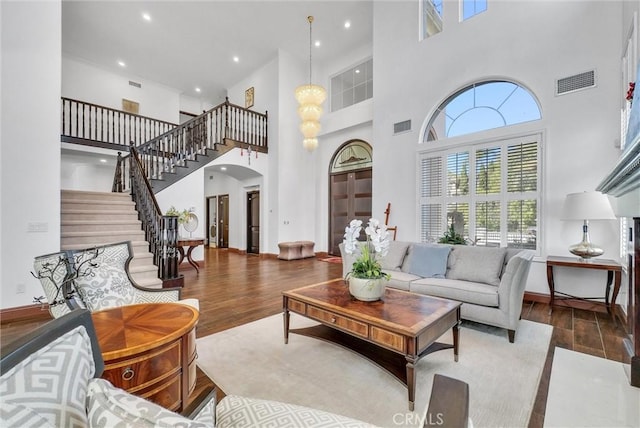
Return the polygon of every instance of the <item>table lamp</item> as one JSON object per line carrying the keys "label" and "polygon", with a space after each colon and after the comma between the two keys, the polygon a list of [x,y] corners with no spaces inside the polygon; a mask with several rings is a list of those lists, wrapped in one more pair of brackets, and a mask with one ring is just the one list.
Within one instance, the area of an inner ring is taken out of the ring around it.
{"label": "table lamp", "polygon": [[615,216],[610,203],[606,195],[596,191],[586,192],[568,194],[564,202],[561,219],[564,220],[583,220],[583,237],[581,242],[568,248],[571,253],[584,259],[600,256],[604,253],[604,250],[590,241],[588,226],[590,220],[615,220]]}

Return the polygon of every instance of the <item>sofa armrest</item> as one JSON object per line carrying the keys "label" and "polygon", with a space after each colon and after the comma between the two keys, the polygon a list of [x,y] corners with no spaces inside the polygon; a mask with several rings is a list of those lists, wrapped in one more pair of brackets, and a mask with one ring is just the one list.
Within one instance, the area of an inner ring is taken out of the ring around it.
{"label": "sofa armrest", "polygon": [[508,313],[509,317],[509,328],[514,329],[520,317],[520,313],[522,308],[522,302],[529,271],[533,257],[533,252],[528,250],[523,250],[511,258],[507,264],[501,279],[498,290],[500,309]]}

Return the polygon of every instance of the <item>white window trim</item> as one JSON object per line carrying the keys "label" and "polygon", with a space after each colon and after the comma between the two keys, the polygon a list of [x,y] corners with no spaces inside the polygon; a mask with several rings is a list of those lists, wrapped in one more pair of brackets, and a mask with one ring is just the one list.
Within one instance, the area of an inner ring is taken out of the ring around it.
{"label": "white window trim", "polygon": [[[465,150],[469,152],[470,172],[469,189],[476,189],[475,172],[471,173],[471,165],[475,165],[476,151],[485,148],[501,146],[501,158],[507,157],[506,146],[534,140],[538,142],[538,190],[535,192],[519,193],[517,198],[511,197],[503,190],[499,195],[471,195],[464,196],[464,201],[457,197],[457,201],[469,203],[470,214],[468,227],[470,231],[475,229],[476,217],[471,215],[473,202],[499,200],[506,209],[508,201],[532,196],[537,198],[537,220],[536,250],[532,250],[536,257],[542,257],[544,252],[544,221],[543,217],[545,197],[545,133],[541,131],[534,131],[478,140],[472,137],[478,134],[469,134],[455,138],[455,143],[450,143],[446,140],[431,141],[428,148],[423,146],[417,151],[416,162],[416,205],[415,210],[417,241],[421,240],[422,233],[421,224],[421,208],[428,198],[421,197],[421,163],[422,159],[437,155],[446,159],[447,155]],[[506,214],[501,213],[501,246],[505,245],[507,231]],[[431,200],[441,200],[445,207],[450,198],[444,192],[442,196],[431,198]],[[506,170],[501,172],[501,188],[506,190]],[[443,169],[443,183],[446,183],[446,160]],[[443,231],[446,227],[446,215],[442,216]]]}

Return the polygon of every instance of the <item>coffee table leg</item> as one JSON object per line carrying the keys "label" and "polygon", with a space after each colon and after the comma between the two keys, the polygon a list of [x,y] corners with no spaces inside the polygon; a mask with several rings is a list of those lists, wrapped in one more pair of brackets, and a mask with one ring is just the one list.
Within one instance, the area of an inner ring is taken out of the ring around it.
{"label": "coffee table leg", "polygon": [[288,299],[285,295],[283,298],[283,311],[284,333],[284,344],[288,344],[289,327],[290,319],[290,314],[288,310]]}
{"label": "coffee table leg", "polygon": [[457,321],[454,325],[452,329],[453,337],[454,361],[458,363],[459,347],[459,326],[461,321],[460,314],[460,309],[458,306],[457,313]]}
{"label": "coffee table leg", "polygon": [[406,355],[405,357],[407,362],[406,367],[407,382],[408,394],[408,401],[409,411],[414,411],[415,393],[416,380],[415,365],[417,361],[417,357],[412,355]]}

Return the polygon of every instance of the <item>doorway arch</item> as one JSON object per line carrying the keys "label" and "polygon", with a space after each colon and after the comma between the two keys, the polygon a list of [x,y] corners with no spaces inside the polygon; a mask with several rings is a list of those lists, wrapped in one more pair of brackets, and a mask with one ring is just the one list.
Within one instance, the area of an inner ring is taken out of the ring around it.
{"label": "doorway arch", "polygon": [[365,140],[353,139],[346,142],[339,147],[332,157],[329,168],[329,239],[328,251],[330,255],[340,256],[339,245],[343,241],[344,229],[352,219],[361,219],[365,224],[372,215],[372,148]]}

